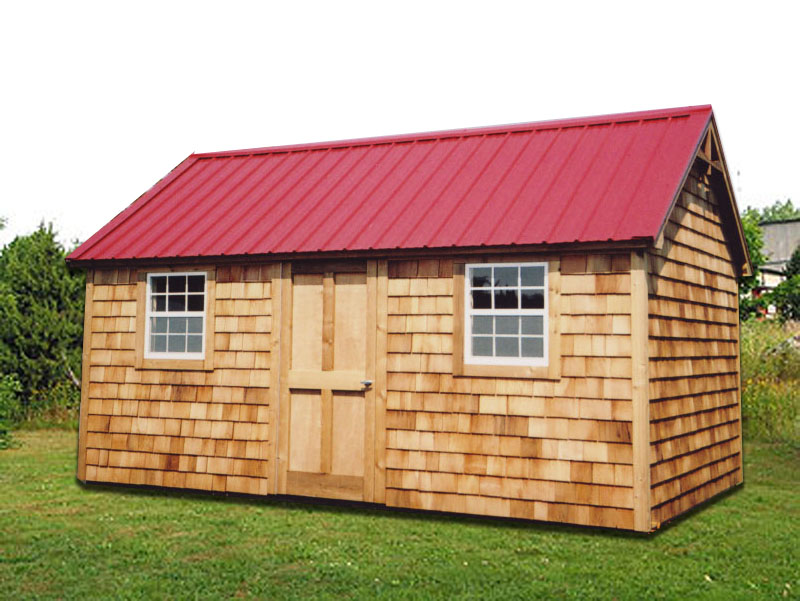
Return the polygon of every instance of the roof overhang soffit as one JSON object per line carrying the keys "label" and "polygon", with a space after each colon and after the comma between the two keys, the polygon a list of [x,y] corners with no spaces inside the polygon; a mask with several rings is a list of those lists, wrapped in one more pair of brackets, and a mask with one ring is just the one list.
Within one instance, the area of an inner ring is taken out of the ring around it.
{"label": "roof overhang soffit", "polygon": [[747,276],[752,274],[752,267],[741,221],[721,143],[714,118],[712,113],[707,126],[699,140],[695,155],[687,166],[684,176],[676,192],[669,210],[659,231],[655,244],[658,248],[663,241],[665,228],[682,191],[689,173],[696,162],[700,163],[719,202],[720,214],[725,239],[740,275]]}

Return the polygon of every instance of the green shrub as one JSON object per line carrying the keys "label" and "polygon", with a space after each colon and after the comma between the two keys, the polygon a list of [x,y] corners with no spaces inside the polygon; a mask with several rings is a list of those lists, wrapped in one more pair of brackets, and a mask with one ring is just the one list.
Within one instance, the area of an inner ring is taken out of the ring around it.
{"label": "green shrub", "polygon": [[12,426],[19,418],[21,412],[20,395],[22,391],[22,387],[15,375],[5,375],[0,380],[0,450],[9,448],[13,443]]}
{"label": "green shrub", "polygon": [[788,442],[800,440],[800,415],[798,399],[800,399],[800,380],[775,380],[759,379],[750,383],[743,392],[743,424],[744,434],[748,439],[777,442]]}
{"label": "green shrub", "polygon": [[796,320],[800,320],[800,275],[793,275],[779,284],[769,295],[769,299],[776,307],[779,318],[783,321]]}
{"label": "green shrub", "polygon": [[796,275],[800,275],[800,245],[793,251],[793,252],[789,260],[784,268],[784,274],[788,279]]}
{"label": "green shrub", "polygon": [[800,353],[789,340],[798,328],[767,320],[761,321],[751,320],[741,324],[742,409],[744,435],[748,438],[766,441],[800,441]]}
{"label": "green shrub", "polygon": [[79,387],[72,382],[80,379],[83,320],[84,276],[82,272],[70,270],[64,262],[65,252],[51,226],[42,225],[30,235],[17,237],[0,251],[0,373],[14,374],[22,388],[20,395],[21,419],[28,419],[48,413],[53,408],[78,406],[80,395]]}

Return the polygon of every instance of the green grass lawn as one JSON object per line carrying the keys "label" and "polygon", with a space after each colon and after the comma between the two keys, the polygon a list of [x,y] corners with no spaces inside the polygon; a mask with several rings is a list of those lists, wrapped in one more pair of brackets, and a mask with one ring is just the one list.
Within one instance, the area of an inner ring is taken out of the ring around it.
{"label": "green grass lawn", "polygon": [[41,598],[337,598],[656,599],[732,599],[796,597],[800,591],[800,457],[797,448],[747,445],[745,485],[651,536],[536,523],[265,499],[235,498],[116,487],[81,486],[75,482],[75,432],[51,430],[19,433],[21,448],[0,452],[0,599]]}

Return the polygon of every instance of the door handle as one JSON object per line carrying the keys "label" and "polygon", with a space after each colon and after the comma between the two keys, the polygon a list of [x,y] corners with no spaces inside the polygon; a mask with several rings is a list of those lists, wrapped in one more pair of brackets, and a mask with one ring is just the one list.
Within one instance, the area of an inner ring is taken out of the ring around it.
{"label": "door handle", "polygon": [[373,383],[373,381],[371,380],[362,380],[361,383],[364,387],[365,389],[370,387]]}

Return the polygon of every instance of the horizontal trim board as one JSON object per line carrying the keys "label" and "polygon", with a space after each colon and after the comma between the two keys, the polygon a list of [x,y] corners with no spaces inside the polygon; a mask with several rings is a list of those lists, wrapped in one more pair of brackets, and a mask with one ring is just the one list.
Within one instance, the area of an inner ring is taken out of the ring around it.
{"label": "horizontal trim board", "polygon": [[324,390],[365,391],[367,387],[362,382],[366,380],[364,372],[350,371],[325,371],[303,370],[290,370],[288,374],[288,387],[296,389]]}
{"label": "horizontal trim board", "polygon": [[292,495],[362,501],[363,497],[363,478],[361,477],[288,471],[286,493]]}
{"label": "horizontal trim board", "polygon": [[350,259],[427,259],[433,256],[439,257],[515,255],[527,253],[559,253],[569,251],[593,251],[606,250],[619,252],[645,248],[652,243],[651,237],[617,242],[601,241],[595,242],[500,246],[496,247],[438,247],[426,249],[368,249],[356,251],[332,251],[317,253],[290,253],[228,256],[226,255],[129,259],[83,260],[67,260],[73,267],[94,269],[136,267],[142,269],[150,269],[160,266],[168,265],[176,268],[187,265],[230,265],[264,263],[283,261]]}

